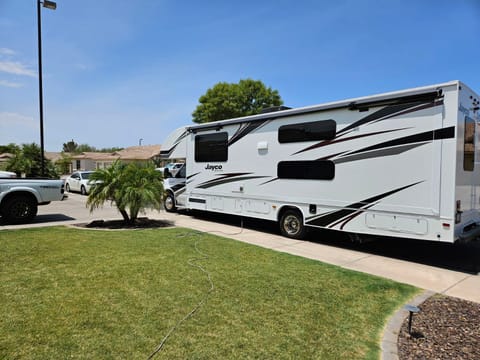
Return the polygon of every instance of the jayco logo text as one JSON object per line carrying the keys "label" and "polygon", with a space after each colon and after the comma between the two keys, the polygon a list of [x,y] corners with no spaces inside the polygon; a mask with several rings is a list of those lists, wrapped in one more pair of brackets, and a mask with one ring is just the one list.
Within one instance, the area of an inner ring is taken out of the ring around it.
{"label": "jayco logo text", "polygon": [[222,170],[222,165],[213,165],[207,164],[205,168],[205,170],[211,170],[213,171]]}

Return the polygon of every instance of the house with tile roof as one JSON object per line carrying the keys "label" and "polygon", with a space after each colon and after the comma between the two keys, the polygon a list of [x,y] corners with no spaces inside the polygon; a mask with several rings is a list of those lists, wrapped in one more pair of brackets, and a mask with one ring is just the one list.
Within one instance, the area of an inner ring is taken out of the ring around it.
{"label": "house with tile roof", "polygon": [[72,171],[83,170],[93,170],[106,168],[112,165],[114,161],[119,160],[123,162],[138,162],[157,161],[159,157],[161,145],[146,145],[144,146],[134,146],[110,153],[94,152],[84,152],[80,154],[72,156]]}

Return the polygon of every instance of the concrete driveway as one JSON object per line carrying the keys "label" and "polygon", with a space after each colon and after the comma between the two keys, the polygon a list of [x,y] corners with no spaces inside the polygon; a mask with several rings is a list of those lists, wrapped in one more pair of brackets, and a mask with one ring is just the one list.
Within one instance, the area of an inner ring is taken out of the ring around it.
{"label": "concrete driveway", "polygon": [[86,207],[86,203],[87,197],[77,193],[67,193],[68,199],[61,201],[54,201],[47,205],[41,206],[38,207],[38,214],[31,223],[23,225],[0,225],[0,229],[12,229],[19,228],[40,227],[56,225],[69,225],[79,223],[87,223],[93,220],[102,219],[112,219],[121,218],[120,214],[115,208],[106,203],[104,207],[96,210],[92,214]]}
{"label": "concrete driveway", "polygon": [[[190,228],[234,239],[255,245],[336,265],[345,268],[380,276],[436,292],[473,301],[480,303],[480,242],[459,246],[455,245],[395,238],[378,238],[365,244],[352,244],[344,234],[327,231],[312,231],[305,241],[288,239],[279,235],[276,224],[269,222],[217,214],[199,213],[170,213],[154,211],[146,213],[149,218],[171,220],[178,226]],[[85,206],[86,197],[79,194],[70,193],[67,200],[39,207],[38,215],[33,223],[25,225],[0,225],[0,230],[33,227],[87,223],[93,220],[122,219],[116,208],[107,204],[103,208],[95,210],[92,215]]]}

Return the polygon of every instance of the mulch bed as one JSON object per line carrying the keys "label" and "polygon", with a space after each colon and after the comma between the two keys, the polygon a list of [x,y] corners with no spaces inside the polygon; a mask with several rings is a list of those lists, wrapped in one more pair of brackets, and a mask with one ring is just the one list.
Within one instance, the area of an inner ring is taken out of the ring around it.
{"label": "mulch bed", "polygon": [[420,312],[413,315],[412,328],[412,336],[408,332],[408,317],[404,322],[401,328],[398,339],[398,355],[400,360],[413,359],[458,359],[465,360],[472,359],[480,360],[480,304],[447,296],[437,295],[428,299],[419,306]]}
{"label": "mulch bed", "polygon": [[174,227],[174,222],[166,220],[157,220],[141,217],[143,218],[137,218],[134,223],[125,224],[123,220],[95,220],[89,223],[85,223],[75,224],[74,226],[83,228],[100,229],[110,230],[135,229],[146,229],[157,228]]}

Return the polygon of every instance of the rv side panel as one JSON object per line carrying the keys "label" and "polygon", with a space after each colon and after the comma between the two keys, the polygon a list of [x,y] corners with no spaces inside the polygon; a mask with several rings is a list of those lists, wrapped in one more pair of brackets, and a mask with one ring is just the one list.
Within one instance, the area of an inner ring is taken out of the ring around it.
{"label": "rv side panel", "polygon": [[476,227],[480,228],[480,169],[477,163],[480,153],[478,122],[478,96],[459,81],[443,84],[333,103],[187,127],[178,137],[185,143],[181,147],[186,159],[186,185],[178,195],[177,203],[179,207],[240,215],[278,221],[287,210],[299,212],[303,225],[362,234],[372,234],[451,242],[476,236]]}

